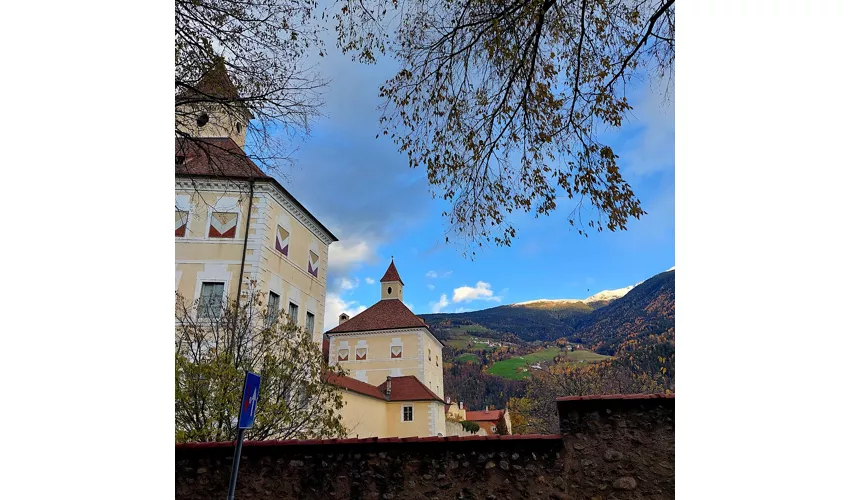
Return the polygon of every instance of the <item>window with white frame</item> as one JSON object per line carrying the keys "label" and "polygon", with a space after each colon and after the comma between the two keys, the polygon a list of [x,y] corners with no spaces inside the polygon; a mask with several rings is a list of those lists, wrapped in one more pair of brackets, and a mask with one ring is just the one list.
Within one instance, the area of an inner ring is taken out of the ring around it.
{"label": "window with white frame", "polygon": [[313,333],[314,329],[315,318],[314,314],[308,311],[306,314],[306,330],[311,334]]}
{"label": "window with white frame", "polygon": [[218,319],[221,315],[223,306],[224,286],[224,282],[203,282],[201,288],[200,300],[198,306],[199,318],[210,319]]}
{"label": "window with white frame", "polygon": [[268,305],[268,309],[266,319],[266,326],[269,326],[275,322],[277,318],[279,312],[280,306],[280,297],[277,293],[270,291],[269,294]]}
{"label": "window with white frame", "polygon": [[413,420],[413,407],[414,406],[410,405],[403,406],[402,420],[405,422],[412,422]]}
{"label": "window with white frame", "polygon": [[290,301],[289,306],[289,315],[290,319],[293,323],[297,324],[298,318],[298,305]]}

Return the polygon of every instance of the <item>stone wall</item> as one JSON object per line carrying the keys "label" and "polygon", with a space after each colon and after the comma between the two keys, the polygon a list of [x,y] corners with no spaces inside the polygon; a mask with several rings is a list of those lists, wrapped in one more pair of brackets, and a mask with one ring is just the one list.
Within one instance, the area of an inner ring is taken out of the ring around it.
{"label": "stone wall", "polygon": [[[534,435],[364,439],[246,442],[243,448],[236,494],[237,499],[364,499],[397,500],[466,499],[487,500],[520,498],[546,500],[569,499],[674,499],[673,465],[674,461],[673,398],[663,397],[568,398],[557,401],[564,435]],[[225,498],[233,455],[233,443],[201,443],[176,445],[176,499]]]}
{"label": "stone wall", "polygon": [[674,395],[586,396],[559,398],[557,402],[565,448],[565,475],[567,479],[569,499],[595,498],[608,499],[656,498],[661,499],[674,498]]}

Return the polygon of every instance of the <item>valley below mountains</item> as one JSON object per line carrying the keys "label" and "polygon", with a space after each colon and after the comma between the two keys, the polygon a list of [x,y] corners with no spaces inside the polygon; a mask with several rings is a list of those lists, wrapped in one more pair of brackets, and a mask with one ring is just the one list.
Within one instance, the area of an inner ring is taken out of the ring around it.
{"label": "valley below mountains", "polygon": [[[428,314],[420,315],[440,340],[450,340],[453,334],[471,325],[483,327],[476,330],[478,336],[515,343],[546,342],[564,339],[571,343],[580,344],[599,354],[613,355],[629,335],[643,336],[663,333],[674,328],[675,306],[675,268],[654,276],[635,286],[613,291],[608,294],[602,292],[583,300],[556,300],[546,299],[502,306],[472,312]],[[618,298],[616,292],[622,291],[623,295]]]}

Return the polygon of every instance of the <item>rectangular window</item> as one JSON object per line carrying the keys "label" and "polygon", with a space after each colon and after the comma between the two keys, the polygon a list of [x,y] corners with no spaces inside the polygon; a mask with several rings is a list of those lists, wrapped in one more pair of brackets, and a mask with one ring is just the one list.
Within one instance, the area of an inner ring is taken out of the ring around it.
{"label": "rectangular window", "polygon": [[210,223],[208,235],[211,238],[227,238],[232,239],[236,237],[237,213],[219,212],[212,212],[210,220]]}
{"label": "rectangular window", "polygon": [[275,322],[277,318],[279,312],[280,306],[280,296],[275,293],[270,291],[269,293],[268,308],[266,320],[266,326],[269,326]]}
{"label": "rectangular window", "polygon": [[290,319],[293,323],[297,324],[298,318],[298,306],[290,301],[289,306],[289,315]]}
{"label": "rectangular window", "polygon": [[404,406],[403,409],[403,421],[405,422],[409,422],[413,421],[413,407],[414,406],[410,405],[408,406]]}
{"label": "rectangular window", "polygon": [[315,317],[314,314],[308,311],[306,314],[306,330],[311,334],[313,334],[314,328]]}
{"label": "rectangular window", "polygon": [[224,282],[203,282],[202,285],[199,306],[199,317],[207,319],[216,319],[220,317],[223,308],[224,286]]}

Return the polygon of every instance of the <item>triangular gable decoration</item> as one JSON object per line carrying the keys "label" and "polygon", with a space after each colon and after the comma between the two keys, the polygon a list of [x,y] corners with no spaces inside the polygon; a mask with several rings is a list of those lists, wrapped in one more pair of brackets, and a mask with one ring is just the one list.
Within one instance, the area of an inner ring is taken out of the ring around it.
{"label": "triangular gable decoration", "polygon": [[210,220],[209,237],[222,238],[235,238],[236,232],[237,213],[217,212],[213,212]]}
{"label": "triangular gable decoration", "polygon": [[402,356],[402,347],[400,346],[392,346],[391,349],[391,357],[394,358],[401,358]]}
{"label": "triangular gable decoration", "polygon": [[185,237],[186,231],[188,220],[188,211],[176,211],[175,216],[175,237]]}
{"label": "triangular gable decoration", "polygon": [[308,272],[314,276],[318,278],[319,268],[319,256],[311,250],[309,253]]}
{"label": "triangular gable decoration", "polygon": [[277,226],[277,230],[275,242],[275,246],[276,250],[282,253],[283,255],[288,256],[289,238],[290,234],[287,230],[280,226]]}
{"label": "triangular gable decoration", "polygon": [[361,361],[366,360],[367,350],[366,348],[357,348],[355,352],[356,356],[356,360]]}

